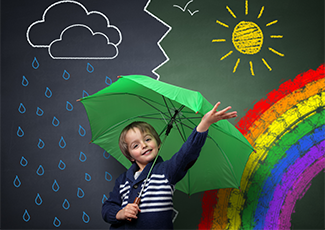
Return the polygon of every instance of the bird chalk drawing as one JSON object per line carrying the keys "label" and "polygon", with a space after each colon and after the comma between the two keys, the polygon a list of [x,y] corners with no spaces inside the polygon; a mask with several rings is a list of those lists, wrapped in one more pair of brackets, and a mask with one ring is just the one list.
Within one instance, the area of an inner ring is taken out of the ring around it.
{"label": "bird chalk drawing", "polygon": [[[98,11],[88,11],[84,5],[76,1],[68,0],[56,2],[49,6],[44,12],[41,20],[33,22],[27,29],[26,36],[28,43],[35,48],[47,48],[49,56],[53,59],[96,59],[103,60],[116,58],[118,55],[118,46],[122,40],[122,34],[116,26],[110,24],[109,19],[102,13]],[[56,17],[66,17],[67,19],[62,23],[55,22]],[[78,15],[74,18],[68,17],[77,11]],[[74,39],[77,37],[81,39]]]}
{"label": "bird chalk drawing", "polygon": [[188,5],[194,1],[192,0],[191,0],[188,2],[187,3],[183,9],[182,7],[178,5],[174,5],[172,6],[178,8],[184,12],[186,11],[186,8],[187,10],[192,17],[194,14],[199,12],[199,10],[196,10],[192,12],[190,9],[187,9]]}

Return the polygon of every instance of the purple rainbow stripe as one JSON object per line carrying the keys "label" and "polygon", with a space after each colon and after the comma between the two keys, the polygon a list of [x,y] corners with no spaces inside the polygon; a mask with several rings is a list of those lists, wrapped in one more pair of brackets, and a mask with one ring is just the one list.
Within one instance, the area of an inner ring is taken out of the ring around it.
{"label": "purple rainbow stripe", "polygon": [[[319,166],[319,162],[324,161],[324,152],[325,142],[324,140],[316,146],[314,146],[302,157],[297,159],[293,164],[288,167],[287,171],[283,176],[280,183],[275,188],[272,201],[270,203],[268,211],[265,220],[265,224],[264,228],[269,229],[279,229],[279,223],[280,209],[281,211],[281,219],[284,224],[281,224],[280,230],[283,228],[290,229],[290,219],[294,205],[296,202],[297,196],[291,196],[289,199],[290,194],[297,194],[298,191],[294,185],[301,182],[308,182],[307,184],[303,183],[303,189],[320,171]],[[303,174],[308,171],[307,175]],[[323,166],[320,168],[324,168],[324,164]],[[283,206],[281,205],[286,204]]]}
{"label": "purple rainbow stripe", "polygon": [[[325,160],[324,156],[322,156],[319,160],[306,170],[295,183],[293,186],[294,189],[289,191],[286,197],[284,204],[281,209],[281,212],[279,220],[279,228],[282,229],[290,229],[291,224],[290,222],[290,218],[297,200],[302,198],[307,191],[311,185],[311,180],[319,173],[323,170],[324,170]],[[320,152],[324,153],[325,148],[324,143],[325,142],[321,142],[323,143],[322,149]]]}
{"label": "purple rainbow stripe", "polygon": [[[294,181],[283,181],[283,174],[289,170],[289,168],[294,169],[295,166],[298,160],[315,145],[324,140],[325,138],[325,127],[324,125],[311,131],[301,138],[285,152],[285,155],[275,164],[273,168],[268,175],[268,177],[265,181],[263,188],[258,199],[258,203],[255,212],[254,219],[255,225],[255,229],[262,229],[275,221],[277,222],[278,213],[280,212],[281,205],[279,206],[278,202],[282,203],[285,198],[287,189],[290,188]],[[276,229],[273,225],[266,229]],[[287,135],[295,135],[293,133]],[[293,179],[297,179],[297,177],[293,177]],[[305,131],[308,129],[302,129]],[[307,167],[303,167],[304,169]]]}
{"label": "purple rainbow stripe", "polygon": [[[249,203],[252,210],[255,202],[256,204],[253,216],[253,221],[248,222],[244,227],[248,227],[249,224],[251,224],[250,228],[263,229],[265,224],[271,221],[276,221],[274,216],[278,212],[280,212],[281,206],[273,207],[279,209],[270,211],[271,205],[270,203],[274,197],[277,185],[283,185],[283,174],[287,172],[288,168],[292,165],[294,165],[298,158],[300,158],[314,146],[325,139],[325,125],[323,125],[324,110],[323,112],[314,114],[299,124],[296,129],[284,135],[278,144],[270,149],[269,154],[269,158],[265,160],[264,164],[257,171],[258,178],[263,184],[263,188],[261,188],[256,184],[251,185],[251,188],[255,187],[255,189],[250,189],[248,194],[247,194],[251,201],[254,201],[254,196],[257,201]],[[243,210],[243,215],[247,218],[242,221],[249,219],[249,209],[247,208]],[[285,198],[285,193],[279,194],[281,196]],[[266,229],[277,229],[272,227]],[[316,128],[317,124],[321,127]],[[276,164],[271,163],[274,161]]]}

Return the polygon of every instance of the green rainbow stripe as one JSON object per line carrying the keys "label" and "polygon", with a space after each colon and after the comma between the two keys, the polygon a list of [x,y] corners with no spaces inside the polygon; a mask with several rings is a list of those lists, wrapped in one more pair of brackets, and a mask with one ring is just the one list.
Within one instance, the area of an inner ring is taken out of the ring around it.
{"label": "green rainbow stripe", "polygon": [[[254,220],[257,211],[259,199],[263,199],[265,191],[275,190],[272,188],[266,188],[262,189],[272,170],[285,154],[288,149],[308,133],[313,133],[316,128],[322,125],[324,120],[325,90],[324,65],[321,65],[316,71],[312,70],[298,76],[292,81],[285,82],[280,86],[278,91],[273,91],[269,94],[267,99],[256,103],[259,107],[255,110],[249,112],[239,123],[243,126],[239,128],[244,135],[257,151],[257,153],[252,153],[245,169],[241,182],[241,192],[236,189],[220,189],[206,196],[202,202],[202,206],[207,207],[207,203],[212,203],[216,200],[211,215],[203,218],[199,226],[200,229],[238,229],[242,227],[245,229],[250,229],[257,225],[262,226]],[[268,204],[264,204],[263,208],[265,213],[268,209]]]}
{"label": "green rainbow stripe", "polygon": [[[309,123],[303,122],[304,119],[310,120],[309,117],[313,115],[317,117],[321,116],[317,111],[325,105],[325,92],[321,92],[321,93],[309,98],[306,100],[301,102],[294,107],[290,109],[283,114],[269,126],[268,131],[258,137],[255,142],[256,153],[250,156],[254,158],[246,165],[245,171],[248,166],[248,173],[243,175],[241,186],[244,189],[242,193],[232,192],[230,198],[230,206],[228,209],[228,216],[229,220],[228,229],[239,229],[241,225],[246,229],[254,227],[255,223],[253,220],[261,188],[270,171],[273,166],[288,148],[298,140],[303,137],[307,130],[304,125],[302,126],[298,123],[307,124]],[[284,138],[287,134],[292,138],[290,139]],[[279,145],[279,140],[283,144]],[[310,133],[313,130],[308,129]],[[310,127],[314,129],[314,125]],[[305,127],[301,131],[301,127]],[[294,135],[290,135],[290,131]],[[247,198],[244,198],[244,193]],[[325,116],[321,113],[323,118]]]}

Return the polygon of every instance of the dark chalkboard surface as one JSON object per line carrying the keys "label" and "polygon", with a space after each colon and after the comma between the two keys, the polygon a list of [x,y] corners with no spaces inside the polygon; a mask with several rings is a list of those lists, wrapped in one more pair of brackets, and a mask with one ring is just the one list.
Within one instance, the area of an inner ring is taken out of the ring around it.
{"label": "dark chalkboard surface", "polygon": [[[199,91],[213,104],[220,100],[223,106],[231,105],[238,111],[239,117],[230,122],[235,125],[254,105],[282,83],[294,79],[297,75],[310,69],[316,70],[324,61],[324,2],[320,0],[310,1],[255,1],[235,0],[231,1],[145,0],[94,0],[65,1],[43,0],[2,0],[1,5],[1,221],[1,229],[106,229],[110,226],[101,219],[101,204],[107,199],[116,179],[125,169],[108,153],[94,144],[89,144],[91,133],[86,113],[81,103],[76,100],[110,86],[119,75],[140,74],[183,87]],[[310,189],[297,204],[292,220],[292,229],[323,228],[324,204],[324,175],[322,171],[312,182]],[[196,229],[203,217],[202,206],[203,193],[195,194],[190,197],[176,190],[174,198],[175,207],[179,212],[175,225],[175,229]],[[233,33],[240,31],[240,25],[245,29],[252,28],[257,31],[252,44],[260,47],[258,51],[241,50],[235,46]],[[304,211],[312,204],[316,213]],[[249,24],[240,24],[241,20],[253,22]]]}

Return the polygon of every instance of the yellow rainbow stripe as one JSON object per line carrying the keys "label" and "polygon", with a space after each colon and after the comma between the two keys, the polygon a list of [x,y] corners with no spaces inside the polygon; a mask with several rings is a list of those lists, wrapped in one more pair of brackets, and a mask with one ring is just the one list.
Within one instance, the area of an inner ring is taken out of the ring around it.
{"label": "yellow rainbow stripe", "polygon": [[[267,148],[276,142],[276,138],[284,135],[288,126],[292,125],[291,129],[295,127],[298,123],[295,123],[299,117],[304,116],[311,113],[321,105],[325,105],[325,92],[323,92],[325,87],[325,79],[320,79],[320,80],[307,84],[304,88],[298,89],[280,100],[263,113],[259,120],[255,121],[251,127],[246,137],[258,152],[251,154],[244,172],[241,183],[242,192],[240,192],[236,189],[228,190],[222,189],[218,190],[218,197],[229,197],[229,203],[227,212],[220,212],[220,209],[224,209],[224,205],[217,203],[214,213],[213,229],[239,229],[241,225],[241,218],[240,213],[244,206],[245,202],[243,195],[250,188],[249,180],[252,176],[259,166],[259,160],[265,159],[267,155]],[[226,222],[225,214],[230,223]]]}

